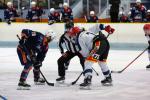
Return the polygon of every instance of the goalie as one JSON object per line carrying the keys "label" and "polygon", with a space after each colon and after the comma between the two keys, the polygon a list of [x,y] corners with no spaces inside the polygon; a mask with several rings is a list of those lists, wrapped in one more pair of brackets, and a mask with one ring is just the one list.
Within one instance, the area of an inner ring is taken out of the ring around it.
{"label": "goalie", "polygon": [[17,52],[19,59],[21,63],[24,67],[23,71],[21,73],[20,79],[18,85],[18,90],[23,89],[29,89],[30,87],[30,85],[26,83],[26,80],[28,76],[30,70],[34,67],[33,71],[34,77],[34,81],[36,85],[44,84],[45,82],[46,81],[42,78],[40,78],[40,67],[42,66],[42,62],[43,62],[45,57],[48,50],[48,43],[54,39],[55,35],[55,33],[53,33],[50,29],[44,36],[42,33],[34,31],[27,29],[23,29],[21,33],[21,38],[17,47]]}

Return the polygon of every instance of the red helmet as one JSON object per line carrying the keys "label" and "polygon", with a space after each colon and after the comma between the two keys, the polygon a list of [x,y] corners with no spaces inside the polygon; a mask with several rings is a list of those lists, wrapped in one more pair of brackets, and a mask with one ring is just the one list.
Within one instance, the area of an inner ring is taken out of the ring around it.
{"label": "red helmet", "polygon": [[80,32],[81,31],[79,27],[75,27],[71,28],[68,32],[68,33],[70,36],[74,36]]}
{"label": "red helmet", "polygon": [[143,28],[143,30],[150,30],[150,24],[145,24]]}

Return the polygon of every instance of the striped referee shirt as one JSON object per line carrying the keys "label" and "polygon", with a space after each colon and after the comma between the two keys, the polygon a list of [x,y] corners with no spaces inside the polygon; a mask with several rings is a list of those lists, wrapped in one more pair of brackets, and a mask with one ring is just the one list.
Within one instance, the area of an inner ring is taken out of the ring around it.
{"label": "striped referee shirt", "polygon": [[65,49],[66,47],[67,51],[69,51],[73,53],[78,53],[81,49],[77,43],[76,43],[75,39],[70,38],[69,36],[64,33],[60,38],[59,41],[59,48],[61,53],[65,53],[64,52],[63,44],[65,44]]}

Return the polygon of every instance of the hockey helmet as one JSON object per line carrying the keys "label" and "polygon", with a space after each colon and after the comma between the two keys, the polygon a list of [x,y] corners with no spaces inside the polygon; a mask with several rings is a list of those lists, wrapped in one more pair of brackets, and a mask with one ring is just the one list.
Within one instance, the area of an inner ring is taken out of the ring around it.
{"label": "hockey helmet", "polygon": [[50,37],[52,41],[56,36],[56,33],[53,32],[53,30],[48,30],[45,35],[45,36],[49,38]]}
{"label": "hockey helmet", "polygon": [[145,24],[143,28],[143,29],[145,33],[146,34],[150,34],[150,24]]}
{"label": "hockey helmet", "polygon": [[12,5],[12,2],[7,2],[7,6]]}
{"label": "hockey helmet", "polygon": [[7,2],[7,5],[9,8],[13,6],[13,3],[11,2]]}
{"label": "hockey helmet", "polygon": [[145,30],[150,30],[150,24],[145,24],[143,28]]}
{"label": "hockey helmet", "polygon": [[36,7],[36,2],[34,1],[31,2],[31,7]]}
{"label": "hockey helmet", "polygon": [[28,29],[23,29],[21,33],[22,33],[22,36],[26,35],[28,37],[32,35],[32,30]]}
{"label": "hockey helmet", "polygon": [[96,13],[94,11],[90,11],[90,15],[94,15]]}
{"label": "hockey helmet", "polygon": [[75,36],[82,30],[80,28],[76,26],[76,27],[71,28],[68,32],[67,32],[69,36]]}
{"label": "hockey helmet", "polygon": [[50,11],[50,13],[54,13],[55,9],[53,8],[51,8]]}
{"label": "hockey helmet", "polygon": [[150,10],[147,10],[147,13],[150,13]]}
{"label": "hockey helmet", "polygon": [[68,7],[68,3],[65,2],[63,5],[63,7]]}
{"label": "hockey helmet", "polygon": [[141,3],[141,0],[136,0],[136,3]]}

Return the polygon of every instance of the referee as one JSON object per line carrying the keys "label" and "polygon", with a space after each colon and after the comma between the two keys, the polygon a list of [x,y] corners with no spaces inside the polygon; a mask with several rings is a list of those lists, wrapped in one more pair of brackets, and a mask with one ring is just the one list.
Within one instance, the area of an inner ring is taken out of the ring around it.
{"label": "referee", "polygon": [[[59,42],[59,48],[62,55],[58,60],[57,62],[58,64],[58,74],[60,77],[56,79],[57,82],[62,83],[64,82],[65,78],[65,70],[68,68],[69,64],[70,61],[73,57],[78,56],[80,60],[80,65],[81,63],[83,70],[84,68],[84,59],[80,53],[78,52],[82,49],[75,43],[75,40],[74,40],[67,35],[66,32],[60,37]],[[67,51],[64,52],[63,44]]]}

